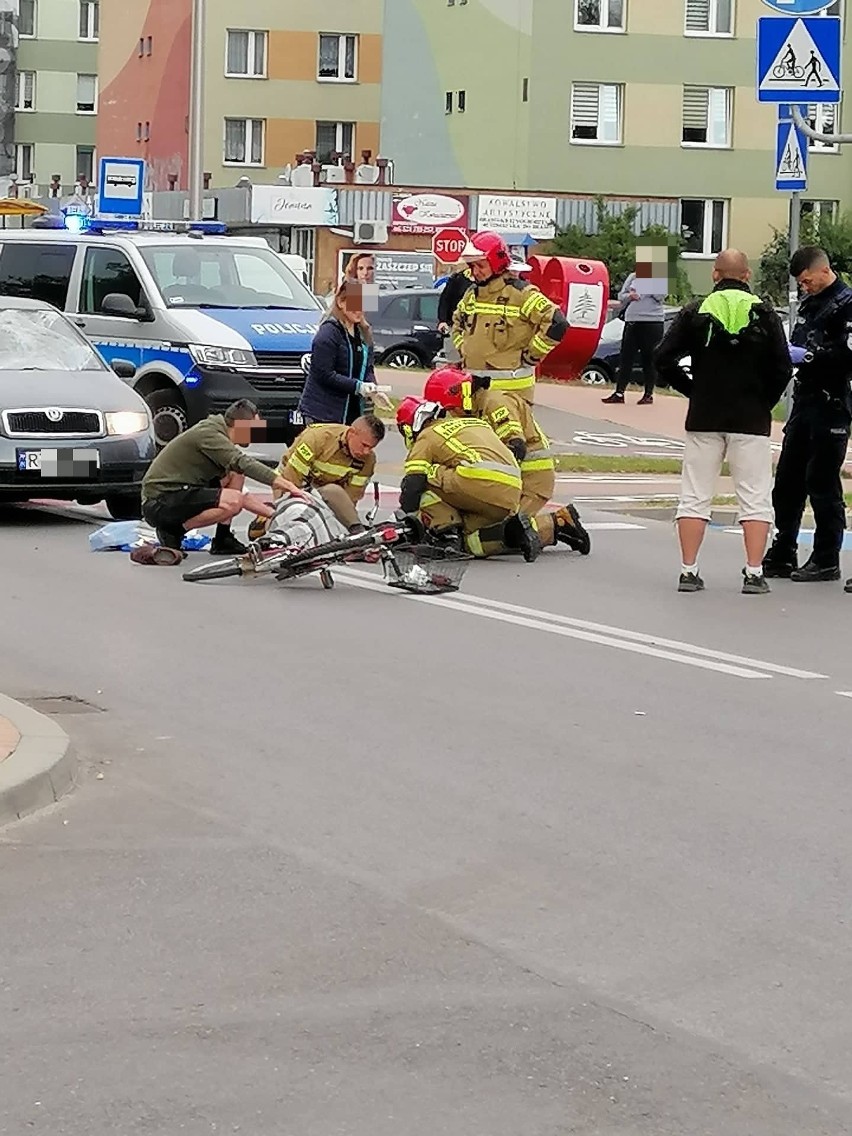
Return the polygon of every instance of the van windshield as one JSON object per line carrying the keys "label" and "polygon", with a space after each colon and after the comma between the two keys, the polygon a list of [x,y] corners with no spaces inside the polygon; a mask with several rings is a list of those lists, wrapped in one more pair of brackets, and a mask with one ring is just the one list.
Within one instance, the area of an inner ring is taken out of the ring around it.
{"label": "van windshield", "polygon": [[280,308],[317,311],[320,305],[315,297],[271,251],[246,246],[193,242],[192,246],[182,245],[147,246],[140,249],[141,255],[152,274],[167,305],[173,308]]}

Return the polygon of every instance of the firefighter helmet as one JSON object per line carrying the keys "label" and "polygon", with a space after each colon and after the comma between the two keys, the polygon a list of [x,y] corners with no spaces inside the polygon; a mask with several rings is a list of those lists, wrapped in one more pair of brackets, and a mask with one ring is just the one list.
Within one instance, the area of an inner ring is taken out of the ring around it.
{"label": "firefighter helmet", "polygon": [[484,259],[488,262],[494,276],[507,271],[512,263],[512,259],[507,245],[504,239],[496,232],[485,231],[474,234],[461,254],[461,259],[469,262]]}
{"label": "firefighter helmet", "polygon": [[472,397],[473,385],[471,376],[458,367],[449,366],[436,369],[427,379],[424,389],[423,396],[426,400],[439,403],[444,409],[472,411],[473,407]]}

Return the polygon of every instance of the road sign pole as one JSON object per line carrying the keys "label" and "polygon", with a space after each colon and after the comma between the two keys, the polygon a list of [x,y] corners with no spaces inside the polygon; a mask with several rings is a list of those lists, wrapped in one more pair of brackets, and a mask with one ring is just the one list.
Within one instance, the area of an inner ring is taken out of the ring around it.
{"label": "road sign pole", "polygon": [[[790,261],[800,245],[801,195],[797,192],[792,192],[790,202],[789,227],[789,242],[788,251]],[[788,335],[792,335],[793,328],[797,317],[798,303],[798,284],[795,277],[789,275],[788,292],[788,311],[789,331]],[[792,395],[793,383],[786,389],[783,400],[785,420],[789,419],[792,403]]]}

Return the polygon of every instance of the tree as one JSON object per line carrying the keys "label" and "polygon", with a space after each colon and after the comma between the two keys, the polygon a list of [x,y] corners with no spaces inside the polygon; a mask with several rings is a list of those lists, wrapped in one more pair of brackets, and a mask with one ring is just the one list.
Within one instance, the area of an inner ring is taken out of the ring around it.
{"label": "tree", "polygon": [[[845,214],[835,219],[827,217],[815,218],[812,212],[802,215],[800,229],[800,245],[814,244],[823,248],[828,255],[835,271],[848,283],[852,280],[852,214]],[[762,296],[778,304],[786,303],[788,298],[789,240],[789,229],[779,230],[773,228],[773,236],[762,252],[758,268],[757,289]]]}
{"label": "tree", "polygon": [[598,260],[606,264],[610,277],[610,297],[616,297],[623,281],[635,268],[637,243],[657,243],[661,245],[677,241],[677,255],[674,284],[668,299],[674,303],[682,303],[693,295],[688,276],[680,261],[682,242],[661,225],[649,225],[637,234],[635,225],[640,211],[637,206],[629,206],[619,215],[611,214],[603,197],[596,198],[597,232],[589,234],[578,225],[572,225],[559,232],[551,244],[550,251],[552,255]]}

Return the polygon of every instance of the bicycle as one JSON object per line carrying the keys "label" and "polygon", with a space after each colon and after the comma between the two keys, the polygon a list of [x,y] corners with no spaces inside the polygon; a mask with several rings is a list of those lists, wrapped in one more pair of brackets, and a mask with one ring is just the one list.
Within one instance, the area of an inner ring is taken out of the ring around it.
{"label": "bicycle", "polygon": [[773,78],[778,80],[791,78],[801,80],[804,76],[804,68],[798,65],[779,65],[774,66],[772,73]]}

